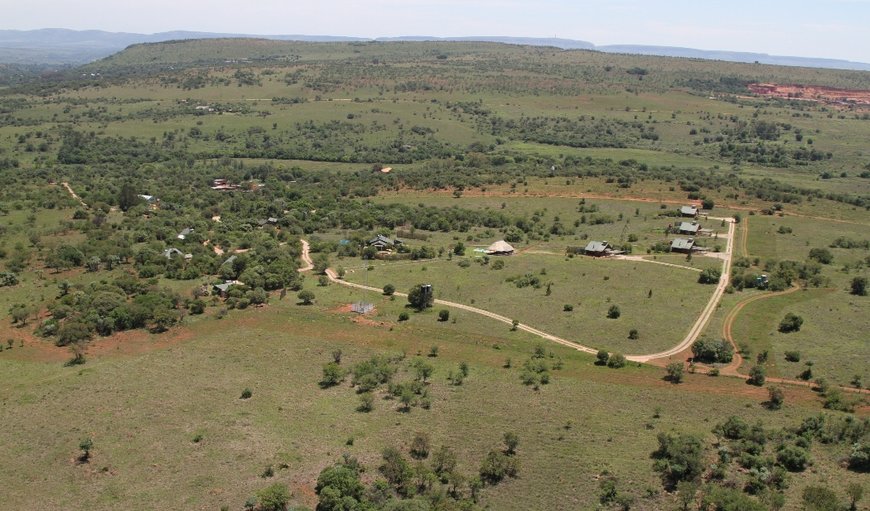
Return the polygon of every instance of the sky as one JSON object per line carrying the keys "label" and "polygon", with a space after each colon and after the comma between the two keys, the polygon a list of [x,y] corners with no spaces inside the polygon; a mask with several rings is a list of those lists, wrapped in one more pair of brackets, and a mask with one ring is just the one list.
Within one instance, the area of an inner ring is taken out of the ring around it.
{"label": "sky", "polygon": [[364,37],[398,36],[405,35],[554,37],[583,40],[598,44],[636,44],[690,47],[699,49],[744,51],[793,56],[837,58],[870,63],[870,0],[590,0],[156,0],[0,0],[0,29],[65,28],[147,33],[177,30],[254,34],[338,35]]}

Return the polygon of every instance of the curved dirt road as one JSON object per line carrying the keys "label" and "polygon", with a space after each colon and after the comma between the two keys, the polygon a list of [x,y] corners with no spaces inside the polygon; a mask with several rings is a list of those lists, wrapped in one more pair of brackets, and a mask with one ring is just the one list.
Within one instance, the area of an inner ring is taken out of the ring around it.
{"label": "curved dirt road", "polygon": [[730,283],[730,273],[732,254],[734,242],[735,224],[732,219],[725,219],[730,224],[721,277],[708,303],[684,339],[673,348],[657,353],[646,355],[632,355],[626,356],[627,360],[644,363],[654,359],[667,358],[678,354],[687,349],[698,337],[715,311],[725,290]]}

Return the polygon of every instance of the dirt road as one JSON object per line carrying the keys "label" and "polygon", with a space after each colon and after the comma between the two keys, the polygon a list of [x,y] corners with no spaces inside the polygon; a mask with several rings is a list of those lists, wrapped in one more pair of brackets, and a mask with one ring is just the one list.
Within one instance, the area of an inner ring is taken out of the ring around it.
{"label": "dirt road", "polygon": [[68,182],[62,182],[62,186],[66,189],[71,196],[78,201],[83,207],[88,208],[88,205],[82,200],[80,196],[77,195],[71,187]]}
{"label": "dirt road", "polygon": [[735,224],[732,219],[726,219],[729,223],[728,241],[726,247],[721,276],[718,284],[706,306],[684,339],[674,347],[662,352],[646,355],[630,355],[625,358],[629,360],[644,363],[654,359],[667,358],[677,355],[693,344],[703,330],[716,309],[726,288],[730,283],[730,273],[735,231]]}

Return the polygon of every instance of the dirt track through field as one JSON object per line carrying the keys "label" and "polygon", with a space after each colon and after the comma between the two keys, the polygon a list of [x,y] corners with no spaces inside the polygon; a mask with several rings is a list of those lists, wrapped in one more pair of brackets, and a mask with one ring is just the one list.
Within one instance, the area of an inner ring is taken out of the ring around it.
{"label": "dirt track through field", "polygon": [[88,205],[81,198],[81,197],[77,195],[71,187],[68,182],[62,182],[62,186],[67,190],[70,195],[80,203],[83,207],[88,208]]}

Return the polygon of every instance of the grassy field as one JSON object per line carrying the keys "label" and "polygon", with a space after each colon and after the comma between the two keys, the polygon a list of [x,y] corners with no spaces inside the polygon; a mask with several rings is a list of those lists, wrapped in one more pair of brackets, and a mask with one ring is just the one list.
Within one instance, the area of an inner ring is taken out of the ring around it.
{"label": "grassy field", "polygon": [[[374,270],[366,272],[353,266],[345,279],[378,287],[391,283],[399,290],[406,290],[418,283],[433,284],[436,298],[472,305],[516,319],[525,324],[588,346],[626,353],[650,353],[660,351],[678,343],[706,304],[712,289],[697,283],[697,272],[634,261],[600,260],[580,256],[569,259],[562,255],[544,255],[527,253],[504,259],[504,269],[496,270],[473,262],[469,268],[458,267],[458,260],[415,263],[372,263]],[[540,289],[518,287],[505,279],[527,275],[540,279]],[[620,308],[621,316],[617,319],[607,319],[607,311],[613,304]],[[631,328],[639,331],[639,340],[627,339]],[[546,296],[546,284],[552,284],[550,296]],[[566,303],[574,308],[570,313],[563,310]],[[646,318],[661,318],[652,323]]]}
{"label": "grassy field", "polygon": [[[117,340],[97,340],[87,365],[64,369],[59,362],[40,361],[54,356],[33,345],[0,352],[0,367],[6,376],[0,384],[3,457],[0,474],[5,496],[0,508],[112,509],[123,504],[127,509],[240,507],[248,495],[276,480],[289,483],[297,503],[313,506],[312,487],[318,471],[346,452],[356,455],[373,472],[382,446],[406,446],[413,431],[429,431],[434,445],[447,444],[458,450],[462,472],[472,474],[486,450],[499,443],[502,430],[520,434],[521,477],[483,492],[484,503],[498,509],[560,509],[593,507],[597,501],[596,475],[608,471],[618,477],[620,490],[635,495],[637,509],[659,509],[670,505],[646,459],[659,431],[679,430],[708,434],[712,424],[727,414],[763,419],[769,427],[792,424],[819,407],[807,391],[787,389],[786,410],[773,414],[760,410],[767,391],[747,387],[738,381],[689,375],[686,383],[676,387],[661,380],[661,369],[629,367],[619,371],[593,366],[591,358],[557,346],[548,347],[566,363],[538,393],[521,385],[517,365],[530,353],[534,340],[480,320],[439,324],[431,312],[403,324],[357,323],[336,308],[356,298],[341,287],[316,288],[317,306],[300,307],[285,299],[261,309],[232,312],[228,319],[197,318],[163,336],[131,336],[119,344]],[[345,365],[377,353],[427,353],[432,344],[440,347],[431,386],[432,409],[400,413],[396,401],[378,400],[372,413],[354,412],[358,399],[346,385],[320,390],[320,366],[334,349],[343,349]],[[805,483],[832,478],[836,467],[830,454],[818,453],[814,471],[792,477],[793,497]],[[444,377],[461,361],[469,361],[472,372],[463,387],[448,386]],[[93,459],[87,466],[74,464],[79,440],[93,437]],[[836,489],[857,477],[837,471]],[[259,477],[267,465],[275,467],[276,475],[268,480]],[[513,370],[501,367],[508,356],[516,360]],[[243,388],[252,389],[252,399],[239,400]],[[796,509],[796,498],[788,497],[786,509]],[[129,353],[135,345],[145,351]],[[658,408],[662,418],[651,417]]]}

